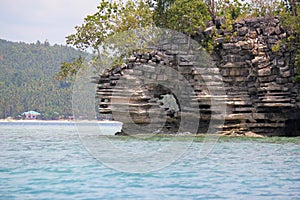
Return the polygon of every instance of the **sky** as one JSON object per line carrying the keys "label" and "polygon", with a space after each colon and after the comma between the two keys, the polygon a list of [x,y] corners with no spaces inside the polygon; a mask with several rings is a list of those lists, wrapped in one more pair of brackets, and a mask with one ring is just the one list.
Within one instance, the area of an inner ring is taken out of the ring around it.
{"label": "sky", "polygon": [[38,40],[42,42],[48,40],[52,44],[66,44],[65,36],[75,33],[75,26],[78,26],[82,24],[85,17],[90,14],[94,14],[97,10],[97,5],[99,5],[100,0],[0,0],[0,38],[4,40],[30,43],[34,43]]}

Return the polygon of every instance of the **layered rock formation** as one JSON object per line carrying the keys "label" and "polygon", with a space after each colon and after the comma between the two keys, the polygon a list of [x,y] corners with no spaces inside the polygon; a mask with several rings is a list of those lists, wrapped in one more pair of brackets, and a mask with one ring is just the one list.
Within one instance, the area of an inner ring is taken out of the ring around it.
{"label": "layered rock formation", "polygon": [[220,43],[214,52],[216,62],[222,75],[228,98],[227,104],[230,109],[226,118],[224,129],[229,130],[233,128],[240,127],[265,135],[300,135],[299,124],[300,120],[299,105],[296,100],[298,95],[297,87],[293,82],[295,72],[294,61],[294,53],[285,45],[281,45],[279,49],[275,48],[281,40],[287,38],[287,33],[281,28],[278,18],[255,18],[253,19],[246,19],[235,23],[233,32],[224,32],[220,31],[223,36],[215,41]]}
{"label": "layered rock formation", "polygon": [[[207,86],[215,86],[222,85],[221,77],[215,81],[214,76],[218,77],[219,72],[218,68],[208,65],[203,65],[200,71],[195,69],[195,60],[188,61],[187,59],[193,58],[194,54],[187,54],[184,52],[179,56],[177,51],[153,50],[152,52],[141,54],[138,53],[133,55],[128,59],[128,63],[111,71],[100,78],[98,89],[98,96],[100,100],[99,107],[99,112],[103,114],[112,114],[114,119],[124,123],[122,134],[157,133],[162,133],[207,132],[211,117],[211,96]],[[225,105],[225,97],[224,92],[214,95],[215,100],[221,95],[221,104]],[[224,105],[224,109],[219,111],[219,113],[225,112],[226,109]],[[206,83],[202,79],[206,76]],[[184,39],[184,44],[188,41]]]}
{"label": "layered rock formation", "polygon": [[[281,28],[278,18],[256,18],[252,19],[245,19],[235,23],[233,31],[223,31],[220,27],[210,27],[194,39],[201,39],[202,35],[209,34],[216,28],[220,36],[216,41],[216,46],[212,55],[215,65],[211,63],[202,57],[199,61],[197,53],[161,46],[160,48],[147,53],[136,53],[129,58],[127,63],[108,72],[100,77],[98,84],[99,112],[103,114],[112,114],[114,119],[125,122],[124,132],[128,131],[137,133],[180,132],[188,131],[200,133],[213,132],[241,134],[252,132],[269,136],[291,136],[300,135],[300,108],[298,100],[299,94],[298,87],[293,81],[295,72],[294,59],[294,53],[286,46],[282,46],[276,52],[274,47],[280,40],[286,38],[288,34]],[[173,108],[163,101],[165,94],[176,100],[179,111]],[[176,44],[180,43],[181,45],[189,43],[187,38],[183,37],[176,40]],[[189,83],[187,87],[181,86],[187,84],[177,84],[185,80]],[[197,130],[189,128],[196,125]]]}

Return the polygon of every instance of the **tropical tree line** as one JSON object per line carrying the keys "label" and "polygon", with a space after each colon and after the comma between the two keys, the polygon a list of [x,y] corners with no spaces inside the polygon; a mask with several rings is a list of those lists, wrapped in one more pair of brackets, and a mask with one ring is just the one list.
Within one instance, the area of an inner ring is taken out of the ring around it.
{"label": "tropical tree line", "polygon": [[60,68],[61,62],[71,62],[73,58],[76,58],[80,56],[86,56],[83,53],[70,47],[59,45],[51,46],[47,41],[43,42],[38,41],[35,43],[29,44],[5,41],[0,39],[0,118],[14,117],[14,118],[26,111],[33,110],[40,112],[43,119],[55,119],[66,116],[72,115],[71,105],[72,85],[71,79],[59,80],[55,80],[56,74]]}
{"label": "tropical tree line", "polygon": [[[143,27],[150,27],[152,26],[174,30],[193,36],[197,31],[205,29],[207,21],[214,21],[218,18],[223,17],[225,21],[221,28],[232,30],[233,21],[249,17],[274,16],[279,16],[282,20],[282,25],[286,27],[290,32],[290,37],[285,42],[289,41],[296,50],[300,45],[299,32],[300,34],[299,0],[205,0],[130,0],[126,1],[118,0],[113,1],[105,0],[101,0],[96,13],[85,18],[83,24],[75,27],[76,32],[66,37],[68,44],[80,49],[85,50],[89,49],[93,51],[94,55],[93,61],[101,65],[106,53],[103,47],[104,41],[113,36],[126,31]],[[80,68],[82,62],[76,62],[63,65],[59,75],[62,78],[72,75]],[[203,41],[203,46],[209,51],[214,48],[212,38],[208,38],[207,41]],[[300,62],[300,49],[296,61]]]}

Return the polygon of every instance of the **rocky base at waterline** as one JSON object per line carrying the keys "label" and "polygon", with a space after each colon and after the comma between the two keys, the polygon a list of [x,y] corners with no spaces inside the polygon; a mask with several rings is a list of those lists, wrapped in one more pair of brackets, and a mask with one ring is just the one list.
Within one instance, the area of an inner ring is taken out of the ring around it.
{"label": "rocky base at waterline", "polygon": [[117,132],[114,134],[117,136],[128,136],[130,135],[126,133],[122,130]]}
{"label": "rocky base at waterline", "polygon": [[237,129],[233,129],[225,131],[222,131],[218,133],[222,135],[223,136],[232,136],[236,137],[238,136],[253,137],[260,138],[265,136],[258,134],[257,134],[253,132],[243,128],[239,128]]}
{"label": "rocky base at waterline", "polygon": [[[264,136],[253,132],[239,129],[235,129],[228,131],[224,131],[214,134],[204,134],[198,133],[200,134],[194,134],[187,132],[181,133],[177,133],[173,132],[173,133],[170,132],[166,133],[162,132],[156,133],[151,134],[151,137],[157,137],[157,136],[161,137],[163,136],[167,137],[171,136],[182,137],[188,136],[186,137],[205,137],[209,135],[212,136],[218,137],[222,136],[229,137],[246,137],[259,138],[263,138]],[[133,134],[133,135],[125,133],[126,132],[121,131],[114,134],[117,136],[133,136],[136,138],[144,138],[145,136],[149,137],[149,134]]]}

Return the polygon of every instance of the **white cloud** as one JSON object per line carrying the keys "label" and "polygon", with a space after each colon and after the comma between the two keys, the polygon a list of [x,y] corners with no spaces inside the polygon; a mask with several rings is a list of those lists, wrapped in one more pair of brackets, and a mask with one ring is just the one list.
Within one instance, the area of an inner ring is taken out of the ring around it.
{"label": "white cloud", "polygon": [[98,5],[100,0],[25,0],[1,0],[0,13],[0,25],[1,29],[0,34],[0,38],[16,41],[34,42],[38,40],[43,41],[47,38],[52,43],[65,43],[65,36],[74,32],[75,31],[74,27],[81,24],[85,16],[95,13]]}

